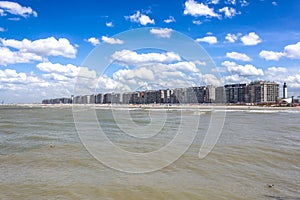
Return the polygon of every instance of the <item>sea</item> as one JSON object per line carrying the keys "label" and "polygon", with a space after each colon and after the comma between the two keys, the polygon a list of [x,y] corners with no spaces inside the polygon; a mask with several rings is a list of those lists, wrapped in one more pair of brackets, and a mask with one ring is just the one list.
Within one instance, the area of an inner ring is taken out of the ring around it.
{"label": "sea", "polygon": [[[71,106],[32,106],[2,105],[0,109],[0,199],[48,199],[126,199],[130,200],[141,199],[174,199],[233,200],[237,199],[282,200],[300,200],[300,109],[285,109],[277,110],[249,108],[220,110],[191,108],[127,108],[82,106],[78,109]],[[203,155],[203,150],[207,144],[211,145]],[[213,115],[220,112],[225,115]],[[212,118],[223,118],[216,121]]]}

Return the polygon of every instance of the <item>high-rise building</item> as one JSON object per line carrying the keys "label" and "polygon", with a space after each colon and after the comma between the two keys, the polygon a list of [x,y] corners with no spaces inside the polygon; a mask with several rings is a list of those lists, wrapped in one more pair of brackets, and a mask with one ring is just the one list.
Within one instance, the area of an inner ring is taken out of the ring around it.
{"label": "high-rise building", "polygon": [[226,99],[225,90],[224,86],[219,86],[221,87],[216,87],[215,90],[215,103],[226,103]]}
{"label": "high-rise building", "polygon": [[248,103],[276,103],[279,97],[279,84],[275,82],[263,81],[254,81],[256,82],[251,82],[247,87],[247,95],[246,99]]}
{"label": "high-rise building", "polygon": [[224,88],[225,86],[226,103],[245,103],[246,89],[246,84],[231,84],[229,85],[225,85]]}

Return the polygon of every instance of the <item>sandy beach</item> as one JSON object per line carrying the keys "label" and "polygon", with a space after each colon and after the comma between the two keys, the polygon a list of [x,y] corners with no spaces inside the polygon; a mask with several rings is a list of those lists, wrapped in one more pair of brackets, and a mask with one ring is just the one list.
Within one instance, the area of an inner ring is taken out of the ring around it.
{"label": "sandy beach", "polygon": [[279,110],[296,111],[300,111],[300,106],[294,107],[263,106],[243,105],[235,105],[213,104],[179,104],[181,105],[175,104],[170,105],[160,104],[141,104],[137,105],[129,104],[4,104],[0,106],[0,108],[7,107],[14,107],[37,108],[70,108],[75,107],[79,108],[82,107],[86,107],[98,109],[125,109],[123,108],[130,109],[167,109],[171,110],[176,109],[205,109],[205,110],[209,109],[216,110],[237,110],[241,111],[246,110],[244,111],[251,110],[274,110],[281,111]]}

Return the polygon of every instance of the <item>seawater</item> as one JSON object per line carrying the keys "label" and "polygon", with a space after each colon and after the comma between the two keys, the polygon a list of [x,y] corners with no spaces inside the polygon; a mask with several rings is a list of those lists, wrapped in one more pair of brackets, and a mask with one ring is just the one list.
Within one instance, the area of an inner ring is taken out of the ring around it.
{"label": "seawater", "polygon": [[[132,119],[137,126],[145,126],[151,123],[153,115],[158,119],[163,116],[167,116],[162,130],[163,134],[158,134],[148,139],[134,139],[123,132],[117,125],[110,109],[96,109],[95,112],[100,125],[106,133],[108,138],[119,147],[128,151],[143,153],[153,151],[162,147],[172,140],[176,128],[182,117],[190,116],[199,117],[200,121],[196,136],[188,150],[177,160],[169,166],[150,173],[132,174],[118,171],[106,166],[91,155],[82,143],[76,130],[73,117],[72,108],[64,107],[38,107],[0,106],[0,199],[205,199],[249,199],[284,200],[300,200],[300,111],[238,110],[227,110],[222,133],[216,145],[210,154],[203,159],[199,159],[198,154],[210,121],[211,113],[200,109],[182,110],[155,110],[155,114],[149,115],[149,109],[133,109],[129,111]],[[122,109],[118,109],[118,115],[122,114]],[[107,149],[107,156],[112,153]],[[123,112],[129,112],[125,108]]]}

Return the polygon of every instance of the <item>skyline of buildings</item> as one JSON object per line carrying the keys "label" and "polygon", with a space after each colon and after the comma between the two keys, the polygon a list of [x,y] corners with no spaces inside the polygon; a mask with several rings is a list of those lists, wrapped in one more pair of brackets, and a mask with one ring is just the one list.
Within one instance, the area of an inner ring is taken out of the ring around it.
{"label": "skyline of buildings", "polygon": [[[41,102],[44,104],[72,104],[70,103],[79,104],[199,104],[203,103],[230,104],[251,104],[255,105],[260,104],[274,104],[279,102],[280,85],[278,83],[269,81],[255,81],[248,84],[244,83],[234,84],[229,84],[218,87],[210,85],[193,87],[169,89],[149,90],[120,93],[103,93],[74,96],[73,95],[69,98],[64,98],[46,99]],[[283,91],[287,92],[287,88]]]}

